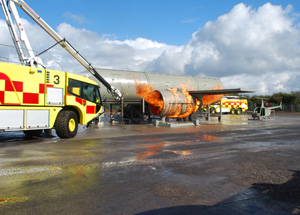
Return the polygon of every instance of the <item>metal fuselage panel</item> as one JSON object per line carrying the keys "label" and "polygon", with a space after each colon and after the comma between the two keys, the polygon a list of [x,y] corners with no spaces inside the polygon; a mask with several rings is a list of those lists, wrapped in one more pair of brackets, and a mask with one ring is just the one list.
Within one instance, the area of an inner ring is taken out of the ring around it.
{"label": "metal fuselage panel", "polygon": [[[124,94],[123,98],[125,102],[140,102],[141,98],[136,94],[136,84],[147,84],[151,85],[154,89],[159,91],[164,90],[171,88],[176,88],[180,89],[184,88],[189,91],[190,90],[207,90],[216,88],[219,85],[221,88],[223,86],[220,79],[215,78],[197,77],[189,76],[173,75],[153,73],[130,71],[117,70],[101,69],[97,69],[97,72],[106,79],[109,83],[117,88]],[[113,103],[117,102],[110,94],[106,92],[105,88],[101,83],[91,76],[90,78],[96,81],[101,88],[101,94],[107,96],[107,103]]]}

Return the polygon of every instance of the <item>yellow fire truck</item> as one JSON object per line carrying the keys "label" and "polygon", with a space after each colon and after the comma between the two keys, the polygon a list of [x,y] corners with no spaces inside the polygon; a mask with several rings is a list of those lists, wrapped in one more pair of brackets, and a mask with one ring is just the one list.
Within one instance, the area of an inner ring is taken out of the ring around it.
{"label": "yellow fire truck", "polygon": [[[248,109],[248,103],[246,99],[240,99],[239,97],[235,96],[226,96],[228,97],[224,97],[221,99],[222,105],[222,113],[228,113],[240,115],[241,113],[245,113]],[[210,113],[220,113],[220,101],[216,103],[211,105],[210,106]]]}
{"label": "yellow fire truck", "polygon": [[[101,112],[103,107],[97,83],[87,78],[78,75],[60,71],[46,69],[39,57],[34,55],[20,18],[15,6],[18,6],[28,15],[59,44],[65,49],[82,65],[100,81],[117,100],[122,100],[122,95],[119,90],[112,86],[101,76],[96,71],[88,61],[64,38],[59,35],[39,16],[22,0],[0,0],[1,6],[19,58],[21,65],[5,63],[0,63],[0,131],[6,131],[23,130],[25,134],[32,136],[40,134],[42,130],[55,128],[58,136],[62,138],[70,138],[76,135],[78,127],[78,123],[82,124],[86,124],[96,117]],[[10,14],[12,14],[19,34],[16,33]],[[27,57],[24,55],[27,51]]]}
{"label": "yellow fire truck", "polygon": [[64,138],[74,137],[77,133],[78,123],[82,124],[86,124],[100,113],[102,109],[102,104],[97,84],[93,81],[87,78],[77,75],[65,72],[5,63],[0,63],[0,130],[6,131],[23,130],[28,135],[32,136],[37,135],[42,132],[42,129],[50,129],[54,127],[58,136]]}

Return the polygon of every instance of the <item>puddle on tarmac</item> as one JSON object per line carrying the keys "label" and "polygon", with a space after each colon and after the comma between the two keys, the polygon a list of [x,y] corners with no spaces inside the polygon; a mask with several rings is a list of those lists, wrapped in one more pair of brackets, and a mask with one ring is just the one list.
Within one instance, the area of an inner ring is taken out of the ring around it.
{"label": "puddle on tarmac", "polygon": [[248,125],[249,116],[247,115],[232,115],[228,114],[230,115],[225,115],[222,119],[222,124],[225,125]]}
{"label": "puddle on tarmac", "polygon": [[192,133],[194,134],[191,134],[191,140],[183,140],[179,141],[177,137],[171,137],[166,139],[169,141],[164,141],[163,142],[161,138],[154,138],[152,137],[142,140],[144,142],[152,142],[155,140],[160,142],[149,144],[145,146],[143,146],[144,150],[136,155],[136,160],[141,160],[149,158],[152,156],[161,152],[170,152],[176,154],[176,155],[185,156],[193,154],[193,150],[174,150],[167,148],[174,145],[189,144],[191,144],[203,142],[209,142],[218,141],[222,140],[222,138],[210,135],[204,134]]}
{"label": "puddle on tarmac", "polygon": [[71,166],[64,169],[64,179],[62,183],[65,190],[65,191],[69,193],[69,192],[76,193],[82,190],[85,190],[90,189],[94,186],[99,183],[99,177],[98,173],[100,172],[100,165],[96,164],[87,164],[89,165],[85,165]]}
{"label": "puddle on tarmac", "polygon": [[99,173],[101,170],[101,165],[96,163],[95,164],[79,165],[75,165],[62,167],[54,166],[37,166],[18,168],[6,168],[0,170],[0,187],[1,191],[0,196],[0,204],[28,201],[35,201],[36,197],[40,195],[40,190],[47,190],[47,196],[52,197],[56,197],[73,194],[86,190],[91,189],[99,183]]}
{"label": "puddle on tarmac", "polygon": [[8,197],[10,198],[6,198],[0,199],[0,204],[6,204],[19,202],[23,202],[28,200],[30,198],[26,197]]}
{"label": "puddle on tarmac", "polygon": [[243,149],[262,149],[268,147],[268,148],[272,146],[275,146],[274,142],[269,141],[269,142],[253,141],[254,142],[247,141],[247,143],[238,144],[234,146],[234,148]]}
{"label": "puddle on tarmac", "polygon": [[27,144],[33,144],[38,143],[52,141],[50,142],[58,141],[60,138],[57,136],[51,135],[53,136],[46,136],[44,133],[42,134],[38,137],[29,137],[24,134],[23,131],[10,131],[8,132],[0,132],[0,147],[6,146],[8,143],[10,147],[13,143],[14,145]]}

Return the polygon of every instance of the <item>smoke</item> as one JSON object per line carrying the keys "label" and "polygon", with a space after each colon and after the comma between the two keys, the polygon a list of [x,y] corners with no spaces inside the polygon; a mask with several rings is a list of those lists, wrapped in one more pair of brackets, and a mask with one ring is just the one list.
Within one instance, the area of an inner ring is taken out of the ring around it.
{"label": "smoke", "polygon": [[[257,90],[257,94],[271,94],[275,92],[287,92],[300,90],[299,84],[300,80],[300,34],[297,21],[291,5],[284,8],[268,3],[256,9],[242,3],[237,5],[229,12],[220,16],[217,20],[208,22],[192,35],[189,42],[180,46],[173,46],[161,43],[144,38],[138,38],[134,40],[117,40],[114,35],[100,35],[89,30],[76,28],[66,23],[61,23],[57,28],[58,33],[69,40],[73,46],[77,48],[83,56],[91,62],[94,67],[164,73],[184,75],[192,75],[208,77],[220,77],[226,89],[239,87]],[[65,51],[60,47],[56,47],[42,56],[45,65],[52,68],[77,73],[81,72],[85,69],[78,63]],[[23,19],[24,25],[33,49],[41,52],[55,43],[49,36],[36,25]],[[0,43],[13,45],[4,20],[0,19],[0,28],[1,32]],[[0,47],[0,56],[18,60],[14,50]]]}

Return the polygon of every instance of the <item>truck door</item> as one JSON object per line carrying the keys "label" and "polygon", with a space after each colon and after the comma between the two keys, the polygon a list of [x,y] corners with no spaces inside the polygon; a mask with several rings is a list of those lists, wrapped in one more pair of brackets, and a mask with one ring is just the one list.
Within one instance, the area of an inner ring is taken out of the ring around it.
{"label": "truck door", "polygon": [[80,110],[80,122],[81,124],[85,124],[92,120],[95,116],[100,110],[102,106],[99,90],[97,85],[95,85],[70,78],[68,80],[68,88],[67,105],[74,106],[78,107]]}

